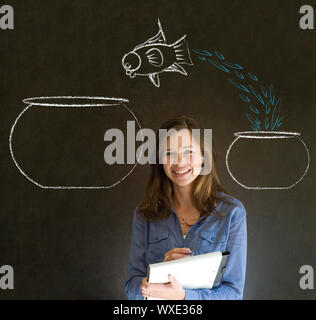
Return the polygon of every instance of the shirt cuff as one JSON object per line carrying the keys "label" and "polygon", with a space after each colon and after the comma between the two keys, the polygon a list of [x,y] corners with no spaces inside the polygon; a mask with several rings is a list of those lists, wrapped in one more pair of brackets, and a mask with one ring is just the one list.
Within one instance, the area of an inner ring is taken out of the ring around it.
{"label": "shirt cuff", "polygon": [[185,299],[183,300],[198,300],[199,296],[197,290],[191,289],[184,289],[185,291]]}

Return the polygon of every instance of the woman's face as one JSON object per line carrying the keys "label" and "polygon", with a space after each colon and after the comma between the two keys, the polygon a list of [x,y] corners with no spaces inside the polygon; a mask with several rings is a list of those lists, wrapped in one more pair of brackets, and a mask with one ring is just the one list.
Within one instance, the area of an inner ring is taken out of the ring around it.
{"label": "woman's face", "polygon": [[191,135],[190,131],[186,129],[182,129],[168,137],[166,146],[162,147],[162,151],[163,167],[166,174],[173,183],[178,186],[184,186],[188,185],[193,182],[200,172],[202,167],[203,159],[201,150],[200,145]]}

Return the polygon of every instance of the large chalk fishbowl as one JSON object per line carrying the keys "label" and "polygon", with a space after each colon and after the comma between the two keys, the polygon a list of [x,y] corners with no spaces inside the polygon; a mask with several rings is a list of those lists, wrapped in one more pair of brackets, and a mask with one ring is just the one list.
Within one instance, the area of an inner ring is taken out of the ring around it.
{"label": "large chalk fishbowl", "polygon": [[114,128],[120,129],[126,138],[126,121],[134,121],[137,131],[140,127],[138,120],[131,110],[128,99],[107,97],[81,97],[63,96],[61,97],[44,97],[30,98],[23,100],[26,106],[13,123],[10,134],[9,145],[12,158],[20,173],[29,181],[41,188],[64,189],[89,189],[110,188],[115,186],[127,178],[135,168],[136,164],[107,164],[104,159],[104,151],[110,142],[103,140],[106,130]]}

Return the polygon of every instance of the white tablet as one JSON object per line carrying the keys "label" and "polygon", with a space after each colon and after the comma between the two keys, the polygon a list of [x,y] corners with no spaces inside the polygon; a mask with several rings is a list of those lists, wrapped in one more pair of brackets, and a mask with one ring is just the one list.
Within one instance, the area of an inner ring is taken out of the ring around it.
{"label": "white tablet", "polygon": [[[150,283],[165,283],[169,282],[168,278],[168,274],[174,275],[184,288],[193,289],[199,289],[206,288],[211,289],[220,285],[222,277],[225,271],[227,262],[229,255],[229,251],[223,252],[218,251],[205,254],[197,255],[160,263],[150,264],[147,270],[147,281]],[[159,298],[150,297],[146,300],[160,300]]]}

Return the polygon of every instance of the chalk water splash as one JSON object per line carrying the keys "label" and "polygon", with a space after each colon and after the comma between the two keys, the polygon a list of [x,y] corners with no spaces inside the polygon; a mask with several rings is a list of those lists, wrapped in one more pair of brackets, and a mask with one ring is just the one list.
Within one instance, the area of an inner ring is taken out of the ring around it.
{"label": "chalk water splash", "polygon": [[276,96],[274,88],[272,84],[267,87],[260,85],[258,77],[254,74],[248,71],[242,66],[238,64],[226,61],[224,55],[216,51],[212,52],[206,50],[196,49],[191,50],[197,54],[199,59],[203,61],[208,62],[213,66],[230,76],[227,78],[228,82],[240,90],[239,97],[244,103],[248,104],[248,112],[245,114],[250,123],[251,130],[258,131],[262,130],[267,131],[274,131],[282,125],[285,116],[280,116],[281,98]]}

